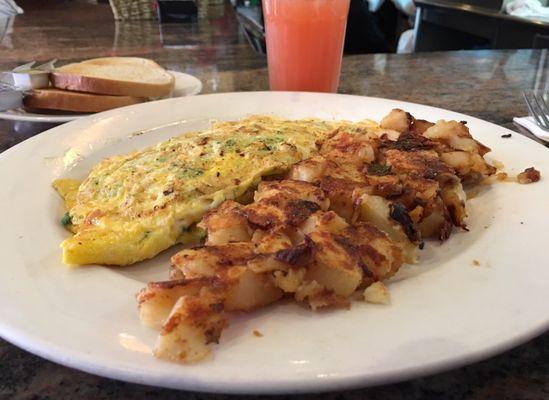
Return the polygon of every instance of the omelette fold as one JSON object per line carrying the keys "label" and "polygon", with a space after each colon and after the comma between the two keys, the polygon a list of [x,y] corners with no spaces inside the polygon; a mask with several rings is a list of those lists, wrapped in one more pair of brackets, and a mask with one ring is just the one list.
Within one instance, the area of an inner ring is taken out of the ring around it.
{"label": "omelette fold", "polygon": [[67,212],[60,221],[74,234],[62,242],[63,262],[70,265],[98,264],[123,266],[135,263],[152,257],[175,244],[197,241],[205,234],[194,225],[207,212],[229,199],[238,199],[255,189],[263,176],[280,174],[296,163],[315,154],[322,140],[336,128],[332,122],[311,119],[290,121],[266,116],[252,116],[239,121],[215,123],[206,131],[187,133],[134,153],[107,158],[94,167],[84,180],[59,179],[52,184],[64,201]]}

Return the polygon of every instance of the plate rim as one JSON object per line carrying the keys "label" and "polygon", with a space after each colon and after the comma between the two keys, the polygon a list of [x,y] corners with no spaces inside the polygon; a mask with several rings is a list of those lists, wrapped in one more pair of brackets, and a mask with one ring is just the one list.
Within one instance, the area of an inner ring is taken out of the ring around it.
{"label": "plate rim", "polygon": [[[50,343],[50,352],[43,350],[39,346],[49,343],[40,338],[33,338],[23,330],[14,329],[0,320],[0,336],[9,342],[34,354],[68,367],[113,379],[148,385],[213,393],[253,394],[312,393],[380,385],[419,377],[460,367],[495,355],[517,346],[541,334],[549,329],[549,319],[535,327],[498,344],[473,351],[467,351],[459,357],[452,357],[425,365],[421,369],[409,367],[389,376],[381,377],[374,376],[366,380],[359,375],[344,378],[340,377],[330,377],[305,384],[301,382],[274,382],[270,381],[266,384],[259,384],[255,383],[246,388],[237,384],[233,386],[200,382],[182,382],[184,385],[171,385],[159,380],[133,373],[125,373],[117,368],[113,368],[102,366],[95,366],[86,361],[86,356],[78,358],[78,355],[63,356],[57,353],[58,348],[52,348]],[[180,101],[182,98],[170,98],[117,109],[87,116],[90,124],[118,113],[124,109],[148,106],[153,103],[159,102]],[[366,100],[396,102],[404,107],[409,104],[429,108],[434,110],[455,112],[451,110],[399,100],[374,97],[349,95],[345,94],[328,94],[334,96],[360,97]],[[56,130],[68,128],[64,127],[55,127],[28,139],[0,153],[0,161],[27,142],[39,140]],[[214,96],[267,94],[273,92],[231,92],[225,93],[203,95],[199,97]],[[456,113],[469,118],[480,121],[484,124],[494,125],[500,130],[517,133],[506,128],[478,118],[460,113]],[[27,343],[20,338],[28,338]]]}
{"label": "plate rim", "polygon": [[[347,390],[362,389],[407,381],[446,372],[489,359],[530,341],[549,330],[549,320],[527,333],[515,337],[511,340],[455,357],[451,357],[424,365],[420,368],[412,367],[404,368],[390,375],[379,374],[371,376],[367,379],[358,374],[348,377],[324,377],[315,381],[283,380],[249,384],[235,384],[231,385],[229,381],[216,383],[204,382],[186,382],[182,379],[176,384],[141,373],[129,373],[123,369],[97,365],[93,363],[78,363],[78,354],[70,356],[58,356],[56,351],[66,351],[60,346],[48,342],[41,339],[33,345],[27,344],[22,340],[15,339],[17,335],[22,333],[21,337],[29,336],[22,330],[14,330],[12,336],[4,335],[6,331],[0,323],[0,337],[10,343],[34,355],[75,370],[81,371],[105,378],[153,387],[190,391],[202,393],[242,395],[279,395],[317,393],[324,393]],[[44,344],[50,344],[50,351],[41,351],[40,346]]]}

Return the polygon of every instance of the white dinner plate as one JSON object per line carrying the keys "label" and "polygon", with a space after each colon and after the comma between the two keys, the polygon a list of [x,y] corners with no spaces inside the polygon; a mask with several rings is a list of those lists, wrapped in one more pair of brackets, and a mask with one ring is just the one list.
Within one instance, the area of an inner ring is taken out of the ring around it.
{"label": "white dinner plate", "polygon": [[[62,114],[63,113],[53,114],[30,112],[22,108],[12,109],[13,110],[0,111],[0,119],[33,122],[58,123],[62,123],[89,116],[91,114],[78,114],[74,113]],[[168,72],[174,76],[175,80],[174,87],[170,96],[171,97],[179,97],[192,96],[200,93],[202,89],[202,82],[197,78],[191,75],[176,71],[169,70]]]}
{"label": "white dinner plate", "polygon": [[[0,155],[0,192],[2,260],[0,264],[0,336],[40,357],[95,374],[138,383],[191,390],[230,393],[288,393],[336,390],[393,382],[457,367],[497,354],[546,331],[549,323],[549,263],[547,253],[547,228],[549,224],[549,153],[544,147],[514,132],[509,139],[500,137],[512,131],[469,116],[427,106],[377,98],[311,93],[255,92],[209,95],[163,100],[108,111],[62,125],[23,142]],[[374,305],[355,301],[351,309],[313,312],[290,302],[235,316],[207,361],[194,365],[180,365],[155,359],[150,353],[157,334],[139,323],[134,295],[149,281],[168,278],[169,257],[179,249],[172,248],[152,260],[128,267],[112,268],[93,266],[71,269],[61,264],[60,242],[69,235],[58,222],[65,211],[50,182],[59,177],[82,178],[101,158],[140,149],[186,131],[205,128],[212,119],[229,120],[252,114],[272,114],[289,118],[316,117],[327,119],[379,119],[397,106],[420,118],[431,120],[450,119],[466,121],[475,137],[493,149],[490,158],[503,162],[511,176],[533,165],[545,176],[536,184],[499,183],[486,188],[470,201],[469,232],[456,230],[447,243],[428,242],[416,266],[403,266],[389,285],[391,305]],[[260,337],[253,336],[254,329],[264,334]]]}

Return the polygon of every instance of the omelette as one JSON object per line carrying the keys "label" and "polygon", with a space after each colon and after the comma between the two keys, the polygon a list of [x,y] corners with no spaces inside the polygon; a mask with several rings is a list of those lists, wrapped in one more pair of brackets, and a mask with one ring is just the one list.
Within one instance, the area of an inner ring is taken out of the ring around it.
{"label": "omelette", "polygon": [[239,121],[215,123],[206,131],[186,133],[140,151],[105,159],[95,166],[84,180],[58,179],[52,185],[63,199],[67,211],[60,222],[74,234],[62,242],[63,262],[70,265],[98,264],[123,266],[151,258],[174,244],[199,241],[205,233],[194,224],[207,212],[229,199],[243,199],[255,189],[263,176],[280,174],[288,170],[294,164],[315,154],[320,144],[336,127],[334,123],[312,119],[300,120],[286,120],[265,116],[252,116]]}

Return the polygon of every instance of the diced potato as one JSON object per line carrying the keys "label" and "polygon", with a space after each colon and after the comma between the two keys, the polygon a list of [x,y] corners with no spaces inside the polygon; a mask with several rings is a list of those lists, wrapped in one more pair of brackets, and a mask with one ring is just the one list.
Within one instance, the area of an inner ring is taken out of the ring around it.
{"label": "diced potato", "polygon": [[527,168],[522,172],[517,175],[517,182],[520,184],[528,184],[532,183],[537,182],[541,179],[541,172],[533,167],[528,167],[530,168]]}
{"label": "diced potato", "polygon": [[373,283],[364,290],[363,295],[365,301],[370,303],[381,304],[388,304],[389,300],[389,294],[387,289],[382,282],[378,281]]}
{"label": "diced potato", "polygon": [[434,125],[434,123],[424,120],[422,120],[414,119],[412,124],[411,131],[412,132],[419,135],[422,135],[426,130]]}
{"label": "diced potato", "polygon": [[297,289],[295,293],[295,297],[297,301],[304,301],[308,298],[313,298],[319,296],[325,289],[324,287],[314,280],[310,281],[306,281],[301,284]]}
{"label": "diced potato", "polygon": [[319,212],[311,215],[301,226],[300,229],[304,234],[308,234],[312,232],[321,229],[333,233],[338,233],[343,231],[347,226],[348,228],[348,223],[341,217],[332,211],[323,213]]}
{"label": "diced potato", "polygon": [[466,217],[467,219],[466,200],[466,195],[460,182],[457,183],[451,186],[443,187],[441,194],[442,199],[451,216],[454,225],[459,226],[465,227]]}
{"label": "diced potato", "polygon": [[417,260],[417,248],[415,244],[410,241],[399,224],[391,220],[390,215],[389,201],[379,196],[369,195],[363,195],[360,200],[358,220],[369,223],[387,234],[392,241],[400,245],[403,249],[404,261],[408,263],[415,263]]}
{"label": "diced potato", "polygon": [[258,255],[247,263],[248,268],[254,272],[259,273],[275,271],[286,271],[290,268],[297,268],[307,266],[312,260],[312,250],[311,242],[307,237],[303,236],[303,240],[297,244],[282,248],[272,253],[266,253]]}
{"label": "diced potato", "polygon": [[257,273],[265,273],[275,271],[286,271],[290,266],[281,261],[276,259],[274,254],[261,254],[252,259],[248,261],[247,266],[252,272]]}
{"label": "diced potato", "polygon": [[330,160],[338,159],[347,161],[349,163],[371,163],[375,158],[375,152],[372,139],[375,137],[374,134],[366,134],[366,132],[362,132],[359,134],[349,132],[346,130],[341,130],[322,144],[320,151],[321,155]]}
{"label": "diced potato", "polygon": [[271,199],[277,199],[277,206],[283,206],[283,202],[292,202],[299,200],[310,202],[316,204],[320,209],[325,210],[329,208],[329,202],[322,190],[315,186],[307,182],[294,180],[285,180],[281,181],[264,181],[260,183],[254,197],[255,202],[263,202],[267,204],[271,203]]}
{"label": "diced potato", "polygon": [[239,211],[244,207],[234,201],[228,200],[219,207],[206,215],[199,224],[199,227],[206,229],[208,234],[206,244],[209,245],[215,245],[224,244],[232,242],[236,242],[247,241],[251,239],[252,230],[249,225],[245,217]]}
{"label": "diced potato", "polygon": [[245,207],[243,213],[247,218],[250,223],[262,229],[271,229],[278,226],[293,227],[300,225],[308,216],[320,209],[325,211],[329,206],[329,200],[321,189],[311,183],[299,181],[287,180],[282,181],[265,181],[260,184],[254,196],[255,202]]}
{"label": "diced potato", "polygon": [[443,240],[445,240],[449,234],[452,227],[450,222],[446,219],[442,213],[442,210],[436,210],[428,216],[421,221],[418,225],[418,229],[420,230],[422,237],[427,238],[432,238],[437,237]]}
{"label": "diced potato", "polygon": [[344,237],[339,239],[341,243],[345,243],[350,253],[359,257],[362,261],[361,268],[365,271],[364,282],[369,283],[372,279],[377,280],[388,279],[398,271],[403,262],[403,252],[401,246],[395,243],[383,232],[369,224],[362,222],[348,228],[344,234]]}
{"label": "diced potato", "polygon": [[292,243],[289,237],[285,233],[280,230],[276,230],[266,231],[258,229],[253,234],[252,238],[252,242],[256,244],[256,253],[273,253],[277,251],[291,247]]}
{"label": "diced potato", "polygon": [[456,121],[450,121],[438,120],[436,124],[428,128],[423,134],[427,138],[445,143],[453,149],[459,150],[484,154],[484,148],[476,141],[472,138],[467,127],[464,123]]}
{"label": "diced potato", "polygon": [[244,242],[240,243],[229,243],[221,245],[212,246],[208,246],[192,249],[187,249],[183,250],[172,257],[172,265],[183,273],[185,278],[206,277],[213,277],[221,270],[223,270],[233,265],[245,265],[248,260],[254,257],[254,245],[250,242]]}
{"label": "diced potato", "polygon": [[136,296],[138,302],[139,318],[143,324],[155,329],[160,329],[167,318],[178,299],[186,295],[192,296],[198,294],[202,287],[209,284],[209,281],[197,279],[198,280],[185,280],[157,282],[151,282],[143,289]]}
{"label": "diced potato", "polygon": [[355,200],[358,195],[356,193],[361,193],[366,190],[363,183],[350,181],[345,179],[341,179],[330,177],[324,177],[320,183],[320,187],[324,190],[328,197],[330,202],[330,209],[346,220],[351,222],[355,211]]}
{"label": "diced potato", "polygon": [[306,301],[310,307],[314,310],[325,307],[332,306],[347,307],[349,306],[349,302],[348,298],[338,295],[324,287],[314,280],[312,281],[304,281],[297,289],[294,296],[297,301],[304,302]]}
{"label": "diced potato", "polygon": [[283,291],[276,287],[268,274],[257,274],[245,267],[233,267],[229,270],[227,275],[230,285],[225,302],[225,309],[228,311],[246,311],[267,305],[279,299],[283,296]]}
{"label": "diced potato", "polygon": [[286,271],[277,271],[273,273],[274,284],[285,292],[288,293],[292,293],[296,292],[296,291],[303,281],[307,270],[304,268],[291,268]]}
{"label": "diced potato", "polygon": [[363,274],[361,269],[357,262],[357,259],[349,254],[346,249],[339,245],[328,232],[313,232],[309,235],[314,244],[314,262],[309,266],[305,280],[315,281],[326,288],[333,291],[337,295],[346,297],[351,295],[361,283]]}
{"label": "diced potato", "polygon": [[325,171],[326,167],[326,161],[324,157],[320,156],[316,156],[302,161],[294,165],[290,170],[288,174],[288,178],[290,179],[308,182],[317,182],[323,175]]}
{"label": "diced potato", "polygon": [[195,297],[187,296],[182,296],[175,304],[162,328],[153,352],[156,357],[183,363],[192,363],[200,361],[208,355],[210,350],[209,345],[218,342],[221,332],[228,324],[222,313],[223,306],[216,297],[202,296]]}
{"label": "diced potato", "polygon": [[[314,262],[308,267],[309,271],[306,276],[306,280],[315,280],[326,288],[334,290],[337,295],[354,291],[354,283],[349,282],[348,271],[359,271],[358,276],[362,276],[366,283],[372,280],[385,279],[393,275],[400,267],[403,261],[403,251],[400,245],[392,241],[388,235],[374,226],[364,222],[359,222],[353,225],[348,224],[333,212],[322,213],[318,212],[310,217],[303,226],[312,244]],[[341,278],[350,287],[346,289],[342,288]],[[333,284],[337,284],[340,289],[336,290]],[[337,267],[341,267],[346,272],[339,271]]]}
{"label": "diced potato", "polygon": [[410,131],[411,126],[414,119],[409,113],[404,111],[400,109],[393,109],[389,114],[382,119],[380,123],[380,127],[386,129],[391,129],[402,133]]}

